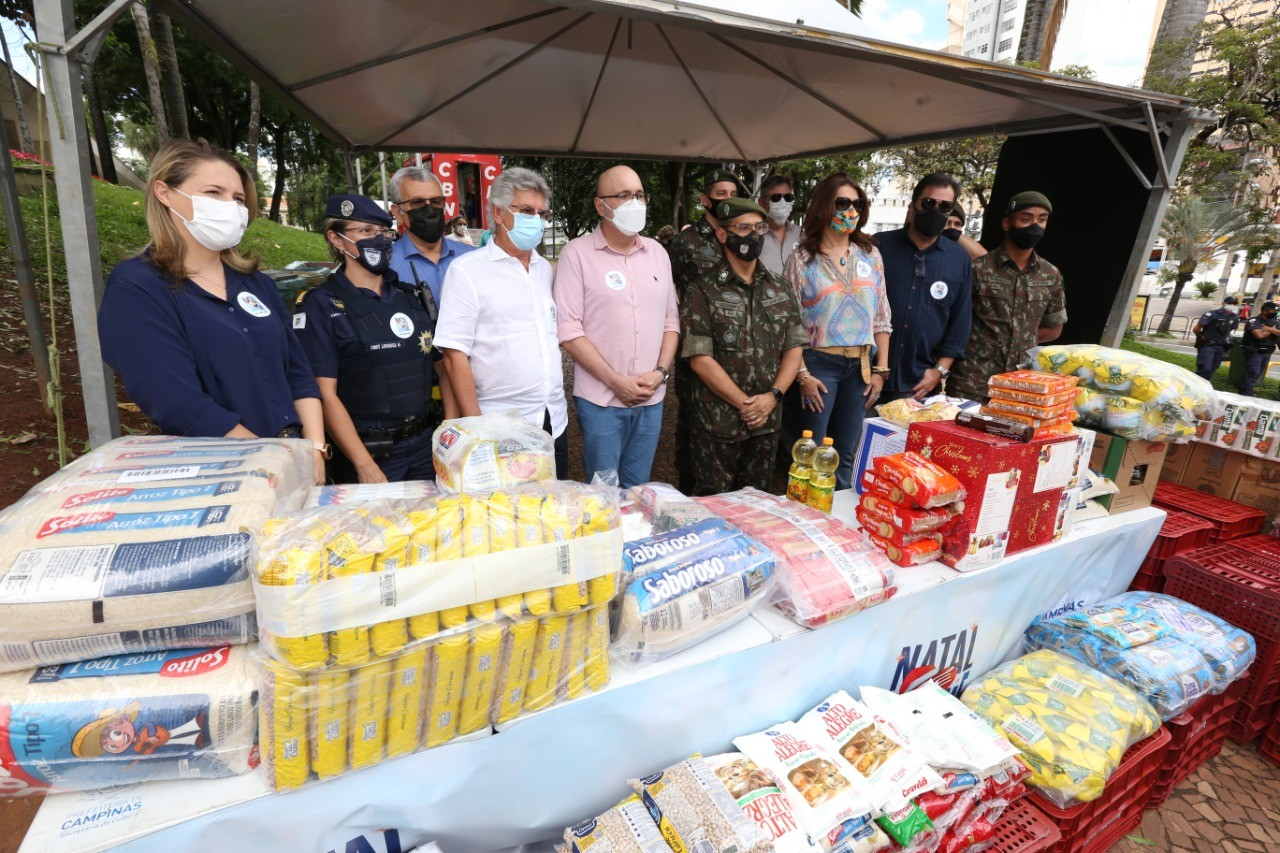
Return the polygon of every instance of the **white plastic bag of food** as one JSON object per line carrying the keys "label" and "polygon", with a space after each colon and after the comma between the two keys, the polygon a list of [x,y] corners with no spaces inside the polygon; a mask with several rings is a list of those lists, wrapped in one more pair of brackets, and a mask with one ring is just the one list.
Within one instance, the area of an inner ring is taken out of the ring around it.
{"label": "white plastic bag of food", "polygon": [[778,853],[817,853],[818,848],[813,845],[807,833],[800,825],[796,815],[775,777],[760,768],[742,753],[733,752],[709,757],[705,760],[720,782],[734,799],[744,815],[754,822],[767,839],[768,846],[762,849]]}
{"label": "white plastic bag of food", "polygon": [[442,492],[473,493],[511,487],[537,481],[555,479],[554,441],[550,435],[517,415],[504,413],[461,418],[445,421],[433,433],[433,456],[438,486]]}
{"label": "white plastic bag of food", "polygon": [[700,756],[696,755],[659,773],[640,779],[631,779],[628,783],[649,809],[651,816],[660,815],[660,828],[670,841],[674,835],[675,847],[691,851],[705,850],[709,853],[766,853],[771,849],[767,838],[755,824],[743,814],[709,765]]}

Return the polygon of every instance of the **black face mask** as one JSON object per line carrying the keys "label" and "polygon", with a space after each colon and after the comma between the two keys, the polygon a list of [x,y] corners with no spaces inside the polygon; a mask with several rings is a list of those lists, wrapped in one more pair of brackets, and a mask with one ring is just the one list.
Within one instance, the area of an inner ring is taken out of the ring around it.
{"label": "black face mask", "polygon": [[918,233],[926,238],[934,238],[940,235],[946,227],[948,214],[935,207],[929,210],[916,210],[913,219],[913,226]]}
{"label": "black face mask", "polygon": [[386,271],[390,266],[392,242],[391,238],[387,236],[375,236],[355,241],[351,241],[343,235],[343,237],[354,244],[355,252],[354,259],[363,267],[374,274],[380,274]]}
{"label": "black face mask", "polygon": [[954,241],[958,241],[962,235],[962,230],[955,228],[948,228],[941,231],[942,235]]}
{"label": "black face mask", "polygon": [[1009,229],[1007,233],[1014,244],[1021,249],[1032,249],[1038,244],[1044,235],[1044,229],[1036,224],[1028,226]]}
{"label": "black face mask", "polygon": [[443,209],[427,204],[408,212],[409,223],[408,228],[411,234],[426,243],[433,244],[441,239],[445,231],[445,222]]}
{"label": "black face mask", "polygon": [[745,237],[729,232],[724,244],[732,255],[740,260],[748,262],[757,260],[762,252],[763,248],[763,236],[753,232]]}

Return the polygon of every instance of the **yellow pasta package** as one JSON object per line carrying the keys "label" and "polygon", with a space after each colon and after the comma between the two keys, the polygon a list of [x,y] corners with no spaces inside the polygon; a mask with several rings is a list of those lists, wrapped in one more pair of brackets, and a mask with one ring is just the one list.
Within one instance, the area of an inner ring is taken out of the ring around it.
{"label": "yellow pasta package", "polygon": [[[426,508],[408,513],[408,521],[413,530],[408,547],[408,567],[424,566],[434,561],[436,549],[436,520],[437,514],[434,505],[429,504]],[[411,638],[415,640],[426,640],[439,632],[439,617],[437,613],[431,612],[410,617],[407,621]]]}
{"label": "yellow pasta package", "polygon": [[577,698],[585,688],[585,672],[587,653],[587,637],[593,627],[593,614],[589,612],[580,612],[570,617],[569,636],[564,696],[570,699]]}
{"label": "yellow pasta package", "polygon": [[350,733],[350,765],[352,769],[358,769],[376,764],[383,759],[385,743],[389,680],[392,668],[391,661],[380,661],[370,663],[351,671],[352,693]]}
{"label": "yellow pasta package", "polygon": [[[517,547],[540,545],[547,541],[547,534],[542,516],[543,495],[538,494],[519,494],[516,501],[517,516]],[[540,616],[548,614],[551,610],[551,591],[543,589],[524,592],[524,603],[530,614]]]}
{"label": "yellow pasta package", "polygon": [[[508,492],[493,492],[488,501],[489,519],[490,552],[496,553],[517,548],[517,531],[516,506]],[[511,619],[518,619],[523,615],[524,605],[524,597],[521,593],[499,597],[496,601],[497,609],[505,616]]]}
{"label": "yellow pasta package", "polygon": [[[609,507],[596,495],[588,494],[583,496],[583,521],[581,527],[581,536],[603,533],[620,526],[620,515],[616,508]],[[593,605],[602,604],[612,600],[618,594],[617,572],[611,572],[588,581],[588,593],[589,603]]]}
{"label": "yellow pasta package", "polygon": [[320,673],[311,679],[312,697],[311,768],[321,780],[347,771],[348,726],[350,713],[348,688],[349,672],[345,670],[335,670]]}
{"label": "yellow pasta package", "polygon": [[[435,563],[459,559],[462,555],[463,520],[461,499],[457,496],[444,496],[437,499],[436,530],[436,544]],[[441,628],[450,629],[465,626],[468,620],[468,606],[463,606],[448,608],[439,613]]]}
{"label": "yellow pasta package", "polygon": [[[259,572],[259,582],[267,586],[305,586],[319,583],[325,576],[324,556],[318,539],[330,529],[328,525],[317,525],[305,535],[306,541],[278,550],[266,559]],[[275,657],[298,670],[305,671],[317,669],[325,665],[328,657],[327,639],[323,633],[298,637],[269,636],[268,643]],[[273,520],[266,527],[268,537],[282,522]]]}
{"label": "yellow pasta package", "polygon": [[510,625],[506,633],[505,664],[503,668],[495,714],[495,722],[502,723],[515,718],[523,709],[539,626],[539,621],[527,618]]}
{"label": "yellow pasta package", "polygon": [[309,762],[306,709],[308,688],[305,678],[277,664],[266,662],[266,695],[260,703],[261,733],[266,742],[260,750],[267,757],[266,766],[269,783],[274,790],[287,790],[299,787],[307,781],[309,774]]}
{"label": "yellow pasta package", "polygon": [[[462,539],[463,557],[482,557],[490,554],[489,529],[489,508],[486,500],[464,496],[462,500],[463,514],[463,534]],[[495,617],[495,601],[485,600],[472,603],[468,608],[473,619],[484,622],[492,621]]]}
{"label": "yellow pasta package", "polygon": [[[402,524],[384,516],[374,514],[369,521],[382,532],[383,550],[377,555],[374,565],[374,572],[390,572],[407,566],[413,527],[408,524]],[[409,641],[408,630],[405,619],[396,619],[378,623],[370,627],[369,642],[373,654],[380,657],[388,657],[402,650]]]}
{"label": "yellow pasta package", "polygon": [[607,607],[597,606],[588,613],[591,618],[586,640],[585,678],[587,687],[594,692],[602,689],[608,683],[610,676],[610,667],[608,650],[609,644],[609,613]]}
{"label": "yellow pasta package", "polygon": [[386,742],[386,758],[392,758],[413,752],[421,745],[423,724],[423,698],[426,675],[425,669],[428,658],[428,648],[420,648],[400,655],[392,661],[391,681],[388,708]]}
{"label": "yellow pasta package", "polygon": [[536,711],[551,705],[555,700],[566,654],[568,618],[561,616],[551,616],[541,620],[535,647],[534,657],[524,704],[524,711]]}
{"label": "yellow pasta package", "polygon": [[490,624],[477,627],[471,634],[469,654],[459,724],[459,734],[469,734],[489,725],[500,659],[503,630],[500,626]]}
{"label": "yellow pasta package", "polygon": [[[365,537],[366,541],[346,530],[325,542],[326,560],[326,577],[330,579],[367,573],[372,571],[377,551],[368,550],[372,543]],[[338,666],[352,666],[361,664],[369,660],[369,628],[363,624],[328,632],[328,649],[331,660]]]}
{"label": "yellow pasta package", "polygon": [[432,647],[434,666],[430,705],[430,714],[427,721],[426,746],[433,747],[451,740],[457,732],[459,714],[463,696],[463,683],[468,660],[469,638],[465,636],[446,637]]}
{"label": "yellow pasta package", "polygon": [[[575,501],[565,494],[554,494],[548,496],[543,505],[543,523],[547,542],[566,543],[577,535],[580,523],[580,509]],[[583,582],[560,585],[552,589],[552,607],[556,613],[568,613],[585,606],[588,602],[587,584]]]}

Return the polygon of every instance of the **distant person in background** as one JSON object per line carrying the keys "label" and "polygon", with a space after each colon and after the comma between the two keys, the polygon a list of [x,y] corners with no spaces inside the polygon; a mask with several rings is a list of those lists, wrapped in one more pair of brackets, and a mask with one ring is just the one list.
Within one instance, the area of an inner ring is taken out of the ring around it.
{"label": "distant person in background", "polygon": [[648,199],[638,173],[625,166],[615,166],[598,177],[594,206],[600,221],[594,231],[571,240],[559,254],[554,287],[560,343],[573,359],[575,408],[582,432],[584,469],[588,479],[598,472],[616,471],[623,489],[648,481],[662,426],[663,399],[679,343],[679,315],[668,255],[657,242],[640,235],[646,224]]}
{"label": "distant person in background", "polygon": [[801,239],[801,227],[790,220],[794,209],[795,195],[790,177],[776,172],[765,179],[760,189],[759,204],[767,211],[769,230],[765,236],[765,244],[760,260],[774,275],[782,275],[786,261],[796,249]]}
{"label": "distant person in background", "polygon": [[942,235],[956,242],[968,252],[971,260],[975,261],[987,253],[986,249],[964,232],[964,228],[967,218],[966,209],[957,203],[953,208],[947,219],[947,227],[943,230]]}
{"label": "distant person in background", "polygon": [[989,399],[988,380],[990,376],[1016,369],[1030,348],[1058,339],[1067,318],[1065,292],[1062,274],[1055,266],[1037,254],[1035,248],[1043,237],[1053,210],[1048,198],[1037,192],[1021,192],[1010,198],[1001,224],[1005,233],[1004,244],[974,262],[973,327],[964,358],[954,364],[948,386],[948,393],[984,403]]}
{"label": "distant person in background", "polygon": [[150,243],[141,253],[118,264],[108,278],[98,318],[100,343],[105,361],[120,375],[129,396],[167,435],[243,438],[301,437],[314,443],[316,483],[324,483],[324,430],[320,394],[302,346],[291,331],[292,320],[271,279],[258,270],[258,262],[240,254],[237,247],[259,207],[253,178],[232,154],[199,141],[173,140],[162,147],[151,162],[144,203]]}
{"label": "distant person in background", "polygon": [[452,238],[459,242],[470,246],[474,246],[474,242],[470,234],[466,218],[462,216],[456,216],[449,222],[449,233]]}
{"label": "distant person in background", "polygon": [[1280,323],[1277,319],[1277,304],[1271,300],[1261,304],[1259,316],[1248,321],[1245,327],[1243,345],[1246,357],[1245,371],[1238,388],[1240,395],[1253,396],[1257,382],[1266,374],[1268,365],[1280,339]]}
{"label": "distant person in background", "polygon": [[806,429],[812,430],[816,442],[829,435],[841,457],[836,474],[837,489],[850,489],[854,454],[867,410],[877,402],[888,366],[891,319],[880,254],[872,238],[861,230],[869,207],[863,189],[844,173],[834,173],[815,186],[806,214],[802,244],[787,262],[785,277],[799,296],[802,320],[809,337],[797,383],[799,394],[788,396],[788,404],[797,407],[793,433],[784,432],[780,453]]}
{"label": "distant person in background", "polygon": [[1195,374],[1209,380],[1220,366],[1230,345],[1230,336],[1239,326],[1239,302],[1236,296],[1227,296],[1220,308],[1204,313],[1192,327],[1197,351],[1197,363]]}

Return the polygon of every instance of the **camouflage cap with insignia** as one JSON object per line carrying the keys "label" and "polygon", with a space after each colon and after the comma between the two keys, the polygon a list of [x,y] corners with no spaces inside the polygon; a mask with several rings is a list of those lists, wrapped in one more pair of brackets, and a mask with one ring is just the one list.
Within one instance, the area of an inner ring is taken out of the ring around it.
{"label": "camouflage cap with insignia", "polygon": [[706,178],[703,183],[702,188],[704,192],[710,189],[714,184],[724,182],[730,182],[736,185],[738,192],[743,195],[747,195],[747,190],[738,175],[730,170],[726,169],[718,169],[711,172]]}
{"label": "camouflage cap with insignia", "polygon": [[723,224],[748,213],[755,213],[767,218],[767,213],[762,206],[749,198],[732,197],[715,202],[713,213],[717,221]]}
{"label": "camouflage cap with insignia", "polygon": [[1053,209],[1050,201],[1044,194],[1034,191],[1026,191],[1016,194],[1011,198],[1006,207],[1006,214],[1031,207],[1042,207],[1051,214]]}

